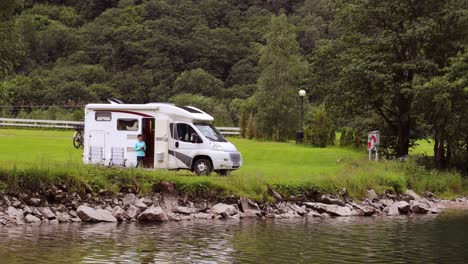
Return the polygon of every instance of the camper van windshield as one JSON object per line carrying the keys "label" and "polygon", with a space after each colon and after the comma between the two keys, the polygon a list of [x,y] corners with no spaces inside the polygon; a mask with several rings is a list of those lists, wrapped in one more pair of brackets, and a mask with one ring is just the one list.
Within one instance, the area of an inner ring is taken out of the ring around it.
{"label": "camper van windshield", "polygon": [[228,142],[212,124],[202,123],[196,123],[195,125],[198,129],[208,140],[216,142]]}

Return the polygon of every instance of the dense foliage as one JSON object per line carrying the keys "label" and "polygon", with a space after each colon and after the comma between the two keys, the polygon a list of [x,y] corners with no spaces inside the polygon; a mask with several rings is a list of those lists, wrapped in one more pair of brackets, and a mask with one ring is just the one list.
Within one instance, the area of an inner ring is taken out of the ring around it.
{"label": "dense foliage", "polygon": [[5,0],[0,2],[0,103],[2,116],[57,115],[57,110],[47,110],[50,105],[60,106],[74,118],[80,116],[75,110],[90,102],[103,102],[112,96],[129,103],[165,101],[198,106],[213,114],[220,125],[243,125],[247,137],[258,137],[282,141],[292,138],[299,125],[298,90],[305,89],[308,95],[306,108],[324,103],[336,127],[348,127],[357,131],[381,130],[384,153],[388,156],[406,156],[415,139],[435,137],[434,157],[441,167],[456,166],[465,170],[468,163],[467,116],[467,89],[468,0],[431,0],[423,1],[389,0],[374,1],[360,0],[99,0]]}

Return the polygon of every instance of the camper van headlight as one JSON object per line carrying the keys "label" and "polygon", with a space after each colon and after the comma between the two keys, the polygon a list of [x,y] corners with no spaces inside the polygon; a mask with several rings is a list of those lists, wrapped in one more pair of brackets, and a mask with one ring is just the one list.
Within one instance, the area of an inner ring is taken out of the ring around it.
{"label": "camper van headlight", "polygon": [[212,146],[213,150],[219,151],[223,151],[223,149],[221,145],[216,143],[213,143]]}

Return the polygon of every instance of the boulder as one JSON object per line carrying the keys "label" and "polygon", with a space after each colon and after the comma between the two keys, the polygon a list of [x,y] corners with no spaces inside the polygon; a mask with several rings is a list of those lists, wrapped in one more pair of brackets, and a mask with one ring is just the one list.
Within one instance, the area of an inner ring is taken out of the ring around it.
{"label": "boulder", "polygon": [[6,212],[9,217],[17,221],[22,221],[24,218],[24,213],[22,209],[16,209],[15,207],[11,206],[9,206]]}
{"label": "boulder", "polygon": [[49,207],[38,207],[39,212],[42,214],[44,218],[50,220],[55,219],[55,215],[51,210]]}
{"label": "boulder", "polygon": [[387,214],[389,215],[393,215],[406,214],[410,212],[410,204],[404,201],[400,201],[394,203],[388,207],[388,211]]}
{"label": "boulder", "polygon": [[163,209],[159,206],[156,207],[152,206],[148,208],[138,216],[138,220],[141,221],[160,222],[164,222],[169,220],[166,214]]}
{"label": "boulder", "polygon": [[251,210],[260,211],[260,209],[257,203],[254,202],[249,199],[244,197],[240,197],[239,202],[240,208],[242,211],[243,212],[247,212],[245,211]]}
{"label": "boulder", "polygon": [[100,209],[95,209],[88,206],[82,205],[78,207],[77,212],[78,217],[84,222],[117,222],[117,220],[113,215],[112,217],[112,213],[106,210]]}
{"label": "boulder", "polygon": [[198,210],[196,208],[192,208],[180,206],[175,206],[177,207],[173,207],[172,210],[173,213],[177,213],[186,215],[198,213]]}
{"label": "boulder", "polygon": [[115,206],[112,210],[112,215],[119,221],[123,221],[125,218],[126,214],[125,210],[124,210],[120,207],[119,206]]}
{"label": "boulder", "polygon": [[136,195],[132,193],[128,193],[130,194],[127,194],[123,197],[122,202],[124,206],[127,206],[134,203],[137,199]]}
{"label": "boulder", "polygon": [[148,206],[140,200],[138,199],[136,199],[133,203],[133,205],[137,207],[142,210],[146,209],[147,207],[148,209]]}
{"label": "boulder", "polygon": [[360,205],[354,202],[351,202],[350,205],[354,208],[360,211],[361,211],[364,216],[370,216],[374,214],[376,210],[375,207],[374,207],[370,205],[365,205],[367,204]]}
{"label": "boulder", "polygon": [[276,200],[280,201],[282,200],[282,196],[270,186],[268,186],[268,190],[271,196],[272,195]]}
{"label": "boulder", "polygon": [[319,213],[318,212],[311,210],[313,211],[310,211],[307,215],[307,217],[324,217]]}
{"label": "boulder", "polygon": [[42,220],[37,217],[33,215],[29,214],[27,216],[26,214],[25,221],[27,223],[40,223],[41,221]]}
{"label": "boulder", "polygon": [[222,203],[217,203],[219,204],[214,205],[210,210],[211,213],[217,215],[221,215],[224,217],[230,216],[235,214],[238,212],[236,208],[232,205],[230,205]]}
{"label": "boulder", "polygon": [[249,209],[244,212],[240,212],[239,215],[240,218],[253,218],[262,217],[261,212],[262,211]]}
{"label": "boulder", "polygon": [[132,219],[136,219],[141,212],[141,209],[131,204],[130,204],[127,209],[126,214],[128,217],[128,218]]}
{"label": "boulder", "polygon": [[404,194],[410,197],[414,200],[419,200],[422,198],[412,190],[408,189],[407,189]]}
{"label": "boulder", "polygon": [[341,199],[328,195],[322,195],[318,200],[318,202],[328,204],[335,204],[341,206],[345,206],[345,204]]}
{"label": "boulder", "polygon": [[69,222],[71,219],[70,215],[68,213],[64,212],[58,212],[56,215],[56,220],[57,218],[58,222],[62,223]]}
{"label": "boulder", "polygon": [[[426,214],[429,212],[433,212],[433,211],[437,214],[438,210],[437,208],[433,208],[431,203],[428,201],[424,199],[422,199],[418,201],[414,200],[410,202],[411,209],[411,213],[412,212],[416,214]],[[435,209],[437,210],[433,210],[434,209]]]}
{"label": "boulder", "polygon": [[326,204],[309,202],[304,204],[306,205],[306,206],[320,213],[326,213],[332,216],[349,216],[358,215],[359,213],[347,206],[341,206],[333,204]]}
{"label": "boulder", "polygon": [[372,200],[378,199],[378,196],[376,192],[372,189],[371,189],[367,191],[367,198],[371,199]]}
{"label": "boulder", "polygon": [[195,214],[194,214],[191,216],[195,219],[212,219],[213,217],[213,215],[211,214],[200,212]]}

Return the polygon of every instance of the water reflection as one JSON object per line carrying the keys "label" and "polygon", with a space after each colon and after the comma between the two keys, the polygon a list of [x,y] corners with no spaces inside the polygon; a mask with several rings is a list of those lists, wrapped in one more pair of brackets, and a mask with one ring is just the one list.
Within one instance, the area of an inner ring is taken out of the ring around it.
{"label": "water reflection", "polygon": [[382,263],[465,263],[468,257],[468,212],[459,212],[453,213],[445,213],[438,216],[400,217],[392,219],[384,217],[368,218],[353,218],[274,220],[262,221],[251,220],[205,221],[158,224],[78,224],[10,227],[0,227],[0,263],[347,263],[351,262]]}

